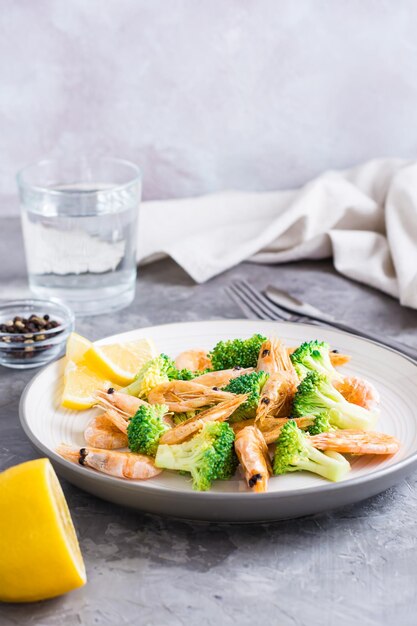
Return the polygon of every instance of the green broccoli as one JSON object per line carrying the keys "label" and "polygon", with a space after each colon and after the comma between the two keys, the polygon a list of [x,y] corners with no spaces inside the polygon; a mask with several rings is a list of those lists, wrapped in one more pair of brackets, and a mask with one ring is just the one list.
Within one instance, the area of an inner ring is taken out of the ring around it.
{"label": "green broccoli", "polygon": [[217,370],[230,369],[234,367],[239,367],[243,368],[256,367],[259,353],[262,343],[267,339],[260,334],[256,334],[246,340],[238,339],[218,342],[209,354],[211,361],[213,370]]}
{"label": "green broccoli", "polygon": [[155,456],[159,440],[163,433],[170,429],[169,425],[163,421],[163,417],[169,410],[166,405],[158,405],[141,405],[135,414],[129,421],[127,429],[128,443],[129,449],[133,452],[151,456]]}
{"label": "green broccoli", "polygon": [[338,380],[342,380],[343,376],[334,368],[331,362],[329,354],[330,346],[325,342],[320,342],[316,341],[305,342],[300,345],[290,356],[292,362],[296,371],[300,378],[303,378],[312,371],[327,375],[331,379]]}
{"label": "green broccoli", "polygon": [[173,413],[172,419],[175,425],[176,425],[194,417],[197,413],[201,411],[203,409],[200,409],[200,411],[191,410],[184,412]]}
{"label": "green broccoli", "polygon": [[194,489],[202,491],[209,490],[214,480],[231,478],[235,472],[237,465],[237,459],[234,449],[234,432],[227,422],[212,422],[205,425],[200,432],[191,439],[180,444],[169,445],[163,444],[159,445],[155,460],[156,466],[161,468],[180,471],[185,471],[191,473]]}
{"label": "green broccoli", "polygon": [[141,367],[134,380],[131,384],[125,387],[123,391],[131,395],[146,399],[150,391],[156,386],[169,381],[170,379],[168,374],[175,366],[174,362],[166,354],[160,354],[160,355],[149,360]]}
{"label": "green broccoli", "polygon": [[324,412],[319,414],[315,417],[314,421],[311,425],[306,428],[306,430],[310,435],[314,435],[318,434],[332,430],[332,427],[329,420],[328,415]]}
{"label": "green broccoli", "polygon": [[355,404],[347,402],[340,392],[335,389],[327,377],[316,372],[310,372],[303,380],[298,387],[293,403],[292,417],[300,417],[308,415],[318,415],[324,412],[329,421],[331,426],[341,429],[353,429],[368,430],[373,427],[377,418],[377,414]]}
{"label": "green broccoli", "polygon": [[200,372],[195,373],[190,370],[185,368],[181,370],[179,370],[176,368],[169,371],[168,375],[170,380],[179,380],[188,381],[193,379],[197,376],[200,375]]}
{"label": "green broccoli", "polygon": [[333,481],[338,481],[342,479],[350,469],[348,461],[340,454],[336,452],[322,452],[313,447],[310,442],[308,436],[303,433],[297,426],[293,420],[289,420],[283,427],[277,442],[273,460],[273,471],[275,475],[286,474],[284,473],[304,470],[318,474],[327,479]]}
{"label": "green broccoli", "polygon": [[229,423],[254,418],[256,414],[256,410],[258,406],[263,386],[269,377],[269,374],[265,372],[257,372],[255,371],[248,374],[244,374],[231,380],[221,390],[237,394],[247,394],[248,398],[244,403],[239,406],[229,419]]}
{"label": "green broccoli", "polygon": [[175,366],[175,362],[169,357],[166,355],[160,355],[164,357],[166,365],[166,372],[169,380],[191,380],[201,374],[198,372],[195,373],[190,370],[185,368],[180,370]]}
{"label": "green broccoli", "polygon": [[131,395],[146,399],[151,389],[159,384],[167,382],[171,380],[191,380],[201,373],[195,374],[188,369],[179,370],[176,368],[175,363],[171,358],[164,354],[160,355],[149,360],[141,367],[133,382],[123,390]]}

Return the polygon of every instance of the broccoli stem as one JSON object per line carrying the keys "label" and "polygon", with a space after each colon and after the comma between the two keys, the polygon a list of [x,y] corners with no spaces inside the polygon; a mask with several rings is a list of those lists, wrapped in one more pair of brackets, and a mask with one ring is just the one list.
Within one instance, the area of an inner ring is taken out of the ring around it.
{"label": "broccoli stem", "polygon": [[353,429],[369,430],[375,425],[378,415],[358,405],[348,402],[340,393],[335,390],[338,395],[333,394],[334,398],[329,395],[325,396],[321,392],[317,392],[324,405],[328,404],[328,413],[329,419],[332,425],[342,429],[348,428]]}
{"label": "broccoli stem", "polygon": [[126,387],[121,390],[122,391],[127,394],[130,395],[138,397],[141,387],[141,381],[140,379],[136,379]]}
{"label": "broccoli stem", "polygon": [[308,445],[308,457],[297,460],[297,467],[294,469],[301,469],[318,474],[327,479],[336,482],[342,479],[350,469],[350,464],[342,455],[336,452],[322,452],[316,449],[312,446]]}

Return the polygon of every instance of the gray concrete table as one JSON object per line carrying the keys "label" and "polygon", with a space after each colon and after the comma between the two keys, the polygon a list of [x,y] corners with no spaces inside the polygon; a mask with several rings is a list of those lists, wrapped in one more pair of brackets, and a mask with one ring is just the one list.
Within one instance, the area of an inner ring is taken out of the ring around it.
{"label": "gray concrete table", "polygon": [[[417,622],[417,476],[416,472],[398,486],[364,502],[328,513],[291,521],[253,525],[221,525],[178,521],[129,511],[100,500],[64,482],[63,487],[71,510],[88,571],[88,585],[57,600],[24,606],[0,605],[0,625],[41,626],[116,625],[249,625],[261,623],[283,626],[343,626],[357,623],[361,626],[415,626]],[[140,269],[136,300],[128,309],[109,316],[77,321],[77,331],[93,339],[138,327],[168,322],[242,317],[240,310],[224,293],[224,288],[233,278],[244,277],[262,286],[274,281],[320,307],[324,301],[331,313],[347,322],[396,337],[417,347],[417,312],[400,307],[393,299],[337,275],[328,262],[302,263],[271,267],[244,264],[203,285],[197,285],[169,259]],[[20,372],[0,368],[0,469],[36,457],[18,422],[18,398],[35,371]],[[25,268],[18,220],[4,219],[0,223],[0,298],[23,294],[25,287]]]}

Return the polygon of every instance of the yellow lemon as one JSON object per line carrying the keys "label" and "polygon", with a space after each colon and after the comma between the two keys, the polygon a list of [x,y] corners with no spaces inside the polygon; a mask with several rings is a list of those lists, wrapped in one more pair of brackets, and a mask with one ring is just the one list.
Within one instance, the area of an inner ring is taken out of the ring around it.
{"label": "yellow lemon", "polygon": [[95,402],[93,395],[96,390],[105,390],[114,385],[110,380],[106,379],[100,374],[93,371],[82,361],[76,364],[72,361],[68,361],[65,368],[64,379],[64,388],[62,398],[62,405],[67,408],[75,410],[84,410],[92,407]]}
{"label": "yellow lemon", "polygon": [[94,344],[88,349],[84,355],[84,360],[90,369],[96,372],[100,372],[103,376],[107,377],[115,383],[123,386],[131,383],[141,366],[147,361],[156,355],[156,350],[153,341],[149,339],[141,339],[131,342],[99,346]]}
{"label": "yellow lemon", "polygon": [[76,363],[80,362],[83,358],[88,349],[93,345],[89,340],[75,332],[72,332],[69,336],[67,342],[66,349],[66,353],[67,359]]}
{"label": "yellow lemon", "polygon": [[86,578],[85,568],[72,521],[60,484],[48,459],[38,459],[9,468],[0,474],[0,601],[11,602],[29,602],[51,598],[65,593],[85,584]]}

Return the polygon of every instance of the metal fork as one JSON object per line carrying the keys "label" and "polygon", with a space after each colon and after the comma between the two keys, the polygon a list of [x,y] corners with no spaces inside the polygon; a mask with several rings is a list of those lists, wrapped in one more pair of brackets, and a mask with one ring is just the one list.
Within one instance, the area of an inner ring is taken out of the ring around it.
{"label": "metal fork", "polygon": [[279,320],[294,322],[304,322],[315,323],[309,318],[290,313],[270,301],[266,296],[256,289],[249,283],[245,280],[236,280],[225,289],[229,295],[248,317],[255,315],[257,319],[274,321]]}
{"label": "metal fork", "polygon": [[262,320],[279,320],[293,322],[306,322],[314,325],[340,329],[389,348],[410,358],[415,362],[417,359],[417,350],[388,337],[381,337],[376,334],[362,331],[337,322],[327,322],[314,320],[309,317],[292,314],[271,301],[262,293],[256,289],[245,280],[236,280],[227,289],[228,293],[248,317],[255,317]]}

